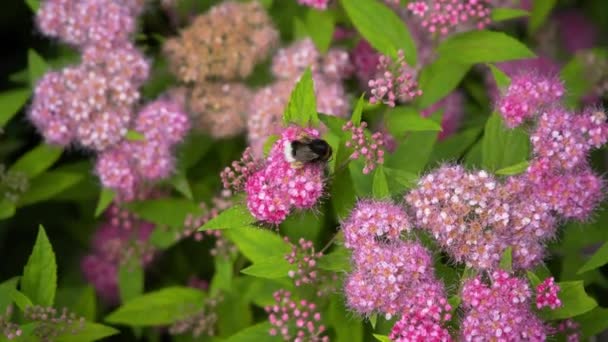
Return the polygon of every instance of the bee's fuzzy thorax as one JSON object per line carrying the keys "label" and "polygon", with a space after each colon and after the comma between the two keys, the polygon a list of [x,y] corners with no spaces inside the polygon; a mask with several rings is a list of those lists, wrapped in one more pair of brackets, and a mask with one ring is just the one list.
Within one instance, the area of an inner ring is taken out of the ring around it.
{"label": "bee's fuzzy thorax", "polygon": [[296,162],[293,151],[293,147],[291,143],[287,142],[284,146],[284,156],[286,161],[290,163],[292,163]]}

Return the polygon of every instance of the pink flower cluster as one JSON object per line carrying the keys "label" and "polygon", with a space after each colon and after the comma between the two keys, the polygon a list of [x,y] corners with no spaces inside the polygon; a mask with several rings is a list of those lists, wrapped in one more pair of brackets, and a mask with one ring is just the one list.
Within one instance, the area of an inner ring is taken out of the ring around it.
{"label": "pink flower cluster", "polygon": [[144,267],[150,264],[155,254],[155,249],[147,243],[154,228],[154,224],[139,219],[133,214],[121,208],[116,204],[112,204],[107,210],[104,223],[100,226],[93,236],[92,245],[93,250],[91,254],[85,256],[81,261],[81,269],[87,281],[93,285],[101,298],[110,303],[115,303],[119,302],[118,279],[118,269],[121,264],[132,258],[139,260]]}
{"label": "pink flower cluster", "polygon": [[332,49],[323,57],[316,48],[311,39],[304,39],[278,51],[272,60],[272,71],[277,80],[272,84],[258,90],[251,101],[247,123],[249,144],[252,148],[253,155],[257,158],[261,158],[263,154],[263,146],[269,136],[280,133],[282,129],[281,124],[282,116],[287,105],[294,85],[305,70],[310,67],[313,72],[313,78],[318,111],[322,113],[342,117],[346,117],[349,113],[349,104],[342,81],[351,75],[353,70],[347,52],[338,48]]}
{"label": "pink flower cluster", "polygon": [[101,0],[44,0],[36,18],[39,29],[47,36],[55,37],[66,43],[79,47],[90,46],[97,46],[110,49],[129,41],[136,28],[136,17],[143,8],[143,1]]}
{"label": "pink flower cluster", "polygon": [[[318,279],[317,260],[324,254],[320,252],[316,252],[312,241],[307,240],[300,238],[297,245],[290,243],[292,247],[291,251],[285,255],[285,259],[292,265],[296,265],[296,269],[288,271],[288,276],[293,279],[296,287],[298,287],[304,284],[310,284],[316,282]],[[287,238],[284,239],[289,242]]]}
{"label": "pink flower cluster", "polygon": [[513,77],[509,86],[505,94],[499,101],[497,105],[497,109],[503,117],[507,126],[511,128],[518,126],[528,119],[534,118],[537,115],[542,112],[542,110],[560,100],[565,92],[563,83],[556,77],[551,78],[539,75],[523,73]]}
{"label": "pink flower cluster", "polygon": [[316,342],[325,342],[329,341],[329,337],[325,336],[321,336],[326,330],[325,326],[321,324],[321,314],[317,310],[316,304],[303,300],[297,300],[292,297],[291,293],[282,289],[272,294],[275,300],[275,304],[264,308],[269,315],[270,324],[273,326],[269,331],[270,336],[281,336],[284,341],[305,342],[305,341]]}
{"label": "pink flower cluster", "polygon": [[396,101],[405,102],[410,101],[417,97],[422,95],[422,90],[418,89],[418,84],[416,80],[417,71],[408,65],[405,60],[403,50],[399,50],[397,61],[392,61],[390,57],[386,56],[380,56],[378,66],[378,77],[369,81],[368,84],[371,90],[370,104],[382,102],[394,108]]}
{"label": "pink flower cluster", "polygon": [[355,160],[360,158],[364,159],[365,165],[362,171],[364,174],[368,174],[375,169],[377,165],[382,165],[384,162],[384,156],[385,152],[384,148],[385,138],[385,134],[381,132],[373,133],[369,139],[367,137],[365,131],[367,124],[366,122],[362,122],[358,127],[354,125],[352,121],[348,121],[342,128],[343,131],[351,131],[351,139],[344,144],[348,148],[353,148],[354,152],[351,154],[350,159]]}
{"label": "pink flower cluster", "polygon": [[411,229],[411,225],[404,210],[391,202],[383,201],[362,200],[358,203],[349,216],[341,225],[345,238],[345,247],[353,249],[352,260],[355,268],[345,282],[345,292],[348,306],[359,314],[366,315],[381,313],[389,318],[396,315],[408,316],[431,312],[440,312],[446,305],[443,285],[435,279],[431,254],[417,242],[405,242],[400,239],[401,233]]}
{"label": "pink flower cluster", "polygon": [[407,7],[413,15],[420,18],[422,26],[432,34],[438,33],[444,36],[450,33],[473,27],[481,30],[491,23],[490,13],[491,15],[490,1],[486,0],[423,0],[419,1],[410,2]]}
{"label": "pink flower cluster", "polygon": [[144,136],[143,141],[131,141],[125,140],[111,149],[105,151],[99,155],[96,166],[96,171],[99,176],[104,187],[115,189],[122,199],[127,201],[132,199],[138,186],[145,181],[155,181],[168,177],[173,170],[174,162],[171,150],[173,146],[184,138],[189,128],[188,116],[179,105],[169,100],[159,99],[145,106],[139,113],[135,123],[135,130]]}
{"label": "pink flower cluster", "polygon": [[479,276],[468,280],[464,283],[461,294],[462,306],[465,310],[465,315],[461,323],[460,331],[462,340],[467,341],[489,340],[512,341],[526,340],[531,341],[545,341],[547,336],[547,328],[542,321],[531,311],[530,306],[531,291],[526,280],[514,277],[503,271],[494,271],[491,276],[491,285],[485,284]]}
{"label": "pink flower cluster", "polygon": [[230,189],[236,191],[242,190],[248,177],[256,171],[260,169],[260,166],[258,162],[252,154],[251,147],[247,147],[243,153],[240,160],[232,162],[231,167],[226,167],[220,174],[220,175],[224,189]]}
{"label": "pink flower cluster", "polygon": [[59,71],[47,73],[38,83],[34,91],[34,98],[28,117],[49,143],[65,146],[74,143],[100,152],[119,142],[126,133],[131,121],[133,108],[140,99],[139,88],[148,77],[149,69],[148,61],[133,47],[126,45],[109,51],[92,47],[86,49],[83,54],[82,63]]}
{"label": "pink flower cluster", "polygon": [[292,126],[287,128],[282,132],[281,137],[272,147],[268,157],[261,169],[249,176],[245,183],[245,189],[247,196],[247,206],[254,217],[261,221],[273,224],[279,224],[285,219],[292,209],[309,209],[314,207],[323,194],[324,184],[324,163],[306,163],[300,166],[294,165],[287,155],[291,148],[291,142],[305,137],[312,138],[318,138],[321,134],[316,130]]}
{"label": "pink flower cluster", "polygon": [[550,214],[548,206],[532,194],[525,180],[513,177],[504,183],[500,183],[485,171],[467,172],[460,166],[443,166],[419,179],[418,186],[405,197],[407,202],[415,214],[417,226],[430,231],[443,249],[455,260],[478,269],[492,269],[496,268],[505,249],[510,245],[513,249],[513,267],[526,269],[533,266],[542,260],[544,242],[555,235],[555,218]]}
{"label": "pink flower cluster", "polygon": [[554,329],[554,333],[560,333],[566,336],[566,341],[571,342],[579,342],[581,339],[580,324],[572,319],[567,319],[560,322],[556,328]]}
{"label": "pink flower cluster", "polygon": [[554,309],[561,307],[562,303],[558,296],[558,292],[560,291],[560,287],[555,282],[553,277],[549,277],[541,283],[537,285],[536,290],[536,306],[539,310],[544,307],[548,307]]}
{"label": "pink flower cluster", "polygon": [[323,10],[327,9],[328,3],[332,0],[298,0],[298,3],[302,5],[311,7],[319,10]]}
{"label": "pink flower cluster", "polygon": [[450,310],[452,309],[445,298],[441,298],[438,304],[426,309],[413,313],[402,316],[400,320],[396,322],[391,331],[389,337],[391,341],[398,342],[420,341],[443,342],[453,341],[448,331],[444,326],[451,318]]}

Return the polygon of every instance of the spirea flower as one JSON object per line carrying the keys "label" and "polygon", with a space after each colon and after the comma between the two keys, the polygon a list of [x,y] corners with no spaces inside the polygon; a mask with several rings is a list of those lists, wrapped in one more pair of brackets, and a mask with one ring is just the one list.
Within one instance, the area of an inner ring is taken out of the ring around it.
{"label": "spirea flower", "polygon": [[433,34],[437,33],[443,36],[455,31],[473,28],[482,29],[491,23],[490,13],[491,14],[490,2],[487,0],[464,0],[460,1],[452,0],[424,0],[418,1],[410,2],[407,7],[413,15],[419,18],[421,26]]}
{"label": "spirea flower", "polygon": [[308,6],[316,9],[323,10],[327,9],[328,3],[332,0],[297,0],[300,5]]}
{"label": "spirea flower", "polygon": [[565,92],[563,84],[557,77],[547,77],[531,74],[521,74],[512,78],[506,93],[499,101],[497,105],[497,109],[504,119],[507,126],[511,128],[518,126],[526,120],[540,114],[545,107],[553,104],[561,99]]}
{"label": "spirea flower", "polygon": [[466,341],[491,340],[517,341],[521,340],[538,341],[544,341],[547,336],[547,328],[544,324],[530,309],[531,292],[526,280],[514,277],[503,271],[494,271],[491,276],[491,285],[486,285],[479,276],[468,280],[464,283],[461,294],[462,306],[465,310],[464,317],[461,323],[460,330],[461,338]]}
{"label": "spirea flower", "polygon": [[315,282],[318,280],[319,274],[317,267],[317,260],[324,254],[315,250],[313,242],[300,238],[297,245],[289,243],[288,239],[284,238],[291,246],[291,251],[285,255],[285,259],[292,265],[296,266],[295,270],[293,269],[288,272],[288,276],[293,279],[296,287],[306,284],[310,284]]}
{"label": "spirea flower", "polygon": [[112,52],[91,48],[84,52],[82,64],[64,69],[60,71],[47,73],[38,83],[35,89],[33,102],[28,116],[48,143],[66,146],[73,143],[99,151],[105,150],[120,141],[125,134],[132,118],[133,107],[140,98],[138,88],[147,76],[149,68],[147,62],[139,52],[129,45],[112,50]]}
{"label": "spirea flower", "polygon": [[306,342],[304,341],[317,342],[324,342],[329,341],[329,337],[323,335],[326,329],[321,322],[321,314],[318,310],[316,304],[305,300],[298,300],[292,297],[292,294],[288,291],[282,289],[272,294],[275,300],[275,304],[265,307],[265,311],[268,313],[270,323],[272,327],[269,331],[270,336],[279,336],[285,341]]}
{"label": "spirea flower", "polygon": [[453,134],[458,130],[464,114],[464,94],[459,91],[454,91],[441,100],[421,112],[422,116],[426,117],[430,116],[439,110],[443,110],[443,114],[441,124],[442,131],[438,135],[438,140],[444,139]]}
{"label": "spirea flower", "polygon": [[100,46],[109,49],[129,41],[136,28],[136,20],[134,11],[126,2],[117,0],[44,0],[37,14],[36,21],[41,32],[48,36],[57,38],[64,42],[78,47],[93,46]]}
{"label": "spirea flower", "polygon": [[397,101],[403,102],[407,102],[417,97],[422,95],[422,90],[419,89],[416,79],[417,74],[416,70],[409,66],[405,60],[404,54],[403,50],[399,50],[397,60],[393,62],[390,57],[384,55],[379,58],[378,71],[378,77],[369,81],[368,84],[371,90],[370,103],[374,104],[380,102],[384,103],[394,108]]}
{"label": "spirea flower", "polygon": [[351,59],[358,80],[367,86],[368,82],[376,75],[381,54],[376,51],[367,41],[362,39],[360,40],[351,53]]}
{"label": "spirea flower", "polygon": [[354,249],[353,258],[354,270],[349,275],[345,282],[345,293],[348,307],[359,314],[367,316],[376,313],[385,315],[387,319],[400,314],[407,315],[426,310],[431,306],[438,305],[441,298],[445,298],[443,285],[435,279],[431,255],[424,247],[417,243],[398,241],[389,244],[381,245],[364,245]]}
{"label": "spirea flower", "polygon": [[92,242],[92,252],[81,260],[81,269],[86,280],[94,286],[98,294],[106,301],[110,303],[115,303],[119,301],[118,280],[118,268],[122,264],[133,257],[140,261],[143,267],[149,265],[155,254],[155,250],[147,242],[154,228],[154,224],[138,219],[132,214],[116,205],[111,205],[107,210],[105,221],[94,234]]}
{"label": "spirea flower", "polygon": [[312,71],[316,71],[319,67],[319,61],[321,56],[310,37],[296,42],[287,47],[279,49],[273,58],[272,65],[272,72],[276,77],[286,79],[299,77],[306,69],[310,67]]}
{"label": "spirea flower", "polygon": [[443,342],[448,341],[453,341],[448,331],[444,326],[451,318],[450,312],[451,307],[444,298],[438,304],[433,307],[434,310],[423,310],[410,314],[403,315],[399,321],[394,325],[389,336],[392,341],[398,342],[421,341]]}
{"label": "spirea flower", "polygon": [[8,340],[12,340],[17,338],[21,336],[23,332],[20,328],[19,325],[10,321],[13,311],[13,305],[9,304],[6,309],[6,311],[2,314],[0,314],[0,331]]}
{"label": "spirea flower", "polygon": [[243,151],[241,160],[233,161],[230,167],[226,167],[220,174],[220,175],[224,189],[231,189],[237,192],[243,189],[246,179],[256,171],[260,169],[260,164],[252,155],[250,146]]}
{"label": "spirea flower", "polygon": [[355,126],[352,121],[348,121],[342,128],[343,131],[351,131],[351,139],[345,143],[346,147],[355,149],[349,158],[353,160],[360,159],[364,159],[365,165],[362,171],[364,174],[368,174],[375,169],[377,165],[382,165],[384,162],[384,156],[385,152],[384,148],[385,134],[381,132],[374,132],[369,139],[366,135],[365,130],[367,126],[367,122],[362,122],[359,126]]}
{"label": "spirea flower", "polygon": [[247,77],[252,71],[255,65],[264,59],[278,41],[278,32],[273,28],[272,23],[261,4],[256,1],[244,3],[232,1],[226,1],[213,7],[206,13],[195,18],[190,26],[180,32],[180,37],[169,39],[165,42],[163,49],[169,61],[169,67],[179,80],[186,82],[196,82],[201,83],[218,78],[226,80],[241,79]]}
{"label": "spirea flower", "polygon": [[513,249],[513,267],[527,269],[542,260],[543,242],[553,237],[555,230],[555,220],[550,211],[550,207],[536,196],[525,179],[512,178],[503,185],[485,171],[467,172],[460,166],[443,166],[420,179],[417,187],[406,196],[406,201],[411,207],[415,215],[417,226],[430,231],[443,249],[458,262],[464,262],[469,266],[479,269],[492,269],[496,267],[505,248],[510,245]]}
{"label": "spirea flower", "polygon": [[245,130],[247,111],[253,96],[252,92],[246,85],[239,83],[219,83],[209,83],[197,84],[192,90],[188,99],[188,107],[191,114],[193,129],[198,131],[205,132],[216,138],[229,138],[240,134]]}
{"label": "spirea flower", "polygon": [[96,164],[96,171],[102,183],[106,187],[116,190],[124,200],[131,200],[137,186],[144,181],[156,181],[168,177],[173,170],[174,164],[172,153],[173,146],[184,138],[189,128],[188,116],[178,104],[168,99],[160,99],[143,107],[138,116],[135,123],[135,130],[144,136],[144,141],[124,141],[113,148],[100,154]]}
{"label": "spirea flower", "polygon": [[341,227],[344,233],[345,241],[345,247],[353,249],[364,248],[364,246],[373,246],[378,241],[391,242],[395,242],[399,240],[402,233],[411,231],[412,226],[403,208],[389,201],[378,201],[365,199],[358,202],[346,220],[341,223]]}
{"label": "spirea flower", "polygon": [[556,284],[553,277],[549,277],[541,283],[537,285],[536,290],[536,306],[539,310],[544,307],[548,307],[552,309],[555,309],[563,305],[558,296],[560,289],[559,285]]}
{"label": "spirea flower", "polygon": [[84,317],[80,317],[66,308],[64,308],[60,311],[52,307],[45,307],[37,305],[35,306],[27,306],[24,311],[24,317],[29,320],[35,322],[35,327],[33,330],[33,335],[37,337],[42,341],[54,341],[58,336],[68,334],[77,334],[85,328],[85,321]]}
{"label": "spirea flower", "polygon": [[291,126],[283,131],[279,140],[275,142],[263,167],[246,179],[245,190],[247,197],[247,205],[250,211],[258,220],[274,224],[278,224],[284,220],[292,209],[310,209],[315,205],[323,194],[324,182],[324,164],[318,163],[306,163],[300,166],[293,165],[286,157],[286,149],[291,146],[291,141],[298,140],[306,136],[312,138],[318,138],[321,134],[316,130]]}

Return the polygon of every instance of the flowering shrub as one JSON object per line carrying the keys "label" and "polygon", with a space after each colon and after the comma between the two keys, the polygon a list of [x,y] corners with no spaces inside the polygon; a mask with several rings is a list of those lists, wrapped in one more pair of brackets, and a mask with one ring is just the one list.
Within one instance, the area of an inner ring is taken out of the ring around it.
{"label": "flowering shrub", "polygon": [[29,23],[31,49],[22,54],[17,46],[14,56],[27,55],[27,70],[17,70],[23,63],[2,62],[12,73],[0,94],[0,155],[0,260],[0,340],[41,341],[149,340],[154,341],[527,341],[600,339],[608,331],[605,179],[608,135],[608,51],[601,38],[608,4],[598,1],[432,0],[202,0],[27,0],[6,11]]}

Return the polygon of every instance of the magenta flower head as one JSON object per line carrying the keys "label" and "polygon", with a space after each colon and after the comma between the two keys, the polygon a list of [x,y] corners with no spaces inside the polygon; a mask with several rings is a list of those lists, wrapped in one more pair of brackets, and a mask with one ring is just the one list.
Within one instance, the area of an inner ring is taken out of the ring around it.
{"label": "magenta flower head", "polygon": [[348,217],[341,224],[345,239],[345,247],[353,249],[363,248],[363,246],[372,246],[380,242],[388,243],[399,241],[402,233],[411,231],[412,226],[403,208],[389,201],[378,201],[366,199],[359,201]]}
{"label": "magenta flower head", "polygon": [[275,142],[263,167],[248,178],[245,185],[245,190],[247,194],[247,204],[250,211],[258,220],[274,224],[278,224],[286,218],[292,208],[301,209],[310,209],[315,205],[323,194],[324,184],[324,171],[325,165],[321,163],[300,163],[295,160],[292,154],[292,142],[298,140],[319,138],[320,134],[317,130],[291,126],[283,131],[279,140]]}
{"label": "magenta flower head", "polygon": [[520,74],[512,78],[511,83],[505,94],[499,101],[497,105],[497,109],[504,119],[508,127],[512,128],[518,126],[526,120],[531,119],[540,114],[543,109],[561,99],[565,92],[563,84],[557,77],[548,77],[531,74]]}
{"label": "magenta flower head", "polygon": [[371,79],[376,75],[377,69],[381,54],[376,51],[367,41],[362,39],[359,42],[351,52],[351,61],[354,66],[357,79],[366,86]]}
{"label": "magenta flower head", "polygon": [[494,271],[491,276],[491,285],[485,284],[479,276],[468,280],[464,283],[461,294],[462,305],[465,310],[465,314],[461,323],[460,332],[462,340],[468,341],[489,340],[519,341],[521,340],[542,341],[546,340],[547,328],[541,320],[531,311],[530,304],[531,292],[526,280],[514,277],[503,271]]}
{"label": "magenta flower head", "polygon": [[44,0],[36,18],[39,29],[47,36],[55,37],[66,43],[79,47],[92,46],[100,46],[106,48],[112,48],[128,41],[131,37],[136,27],[136,21],[133,10],[125,1],[109,0]]}
{"label": "magenta flower head", "polygon": [[444,342],[453,341],[448,331],[444,325],[450,320],[451,316],[449,312],[452,308],[443,297],[441,301],[432,308],[435,310],[421,310],[415,313],[403,315],[399,321],[394,325],[389,336],[392,341],[398,342],[421,341]]}
{"label": "magenta flower head", "polygon": [[416,80],[417,75],[417,71],[408,65],[405,59],[403,50],[399,50],[397,60],[393,61],[387,56],[380,56],[378,67],[378,77],[369,81],[368,83],[371,95],[370,100],[371,104],[382,102],[393,108],[397,101],[404,102],[410,101],[417,97],[422,95],[422,90],[418,89],[418,84]]}
{"label": "magenta flower head", "polygon": [[548,307],[552,309],[555,309],[562,306],[562,303],[558,296],[560,289],[559,285],[556,284],[553,276],[546,279],[536,287],[536,306],[539,310],[544,307]]}
{"label": "magenta flower head", "polygon": [[425,28],[429,33],[434,34],[438,33],[443,36],[456,31],[475,29],[482,29],[489,25],[491,21],[490,16],[491,12],[490,1],[486,0],[464,0],[460,1],[448,0],[425,0],[410,2],[407,7],[410,12],[415,16],[419,18],[421,26]]}

